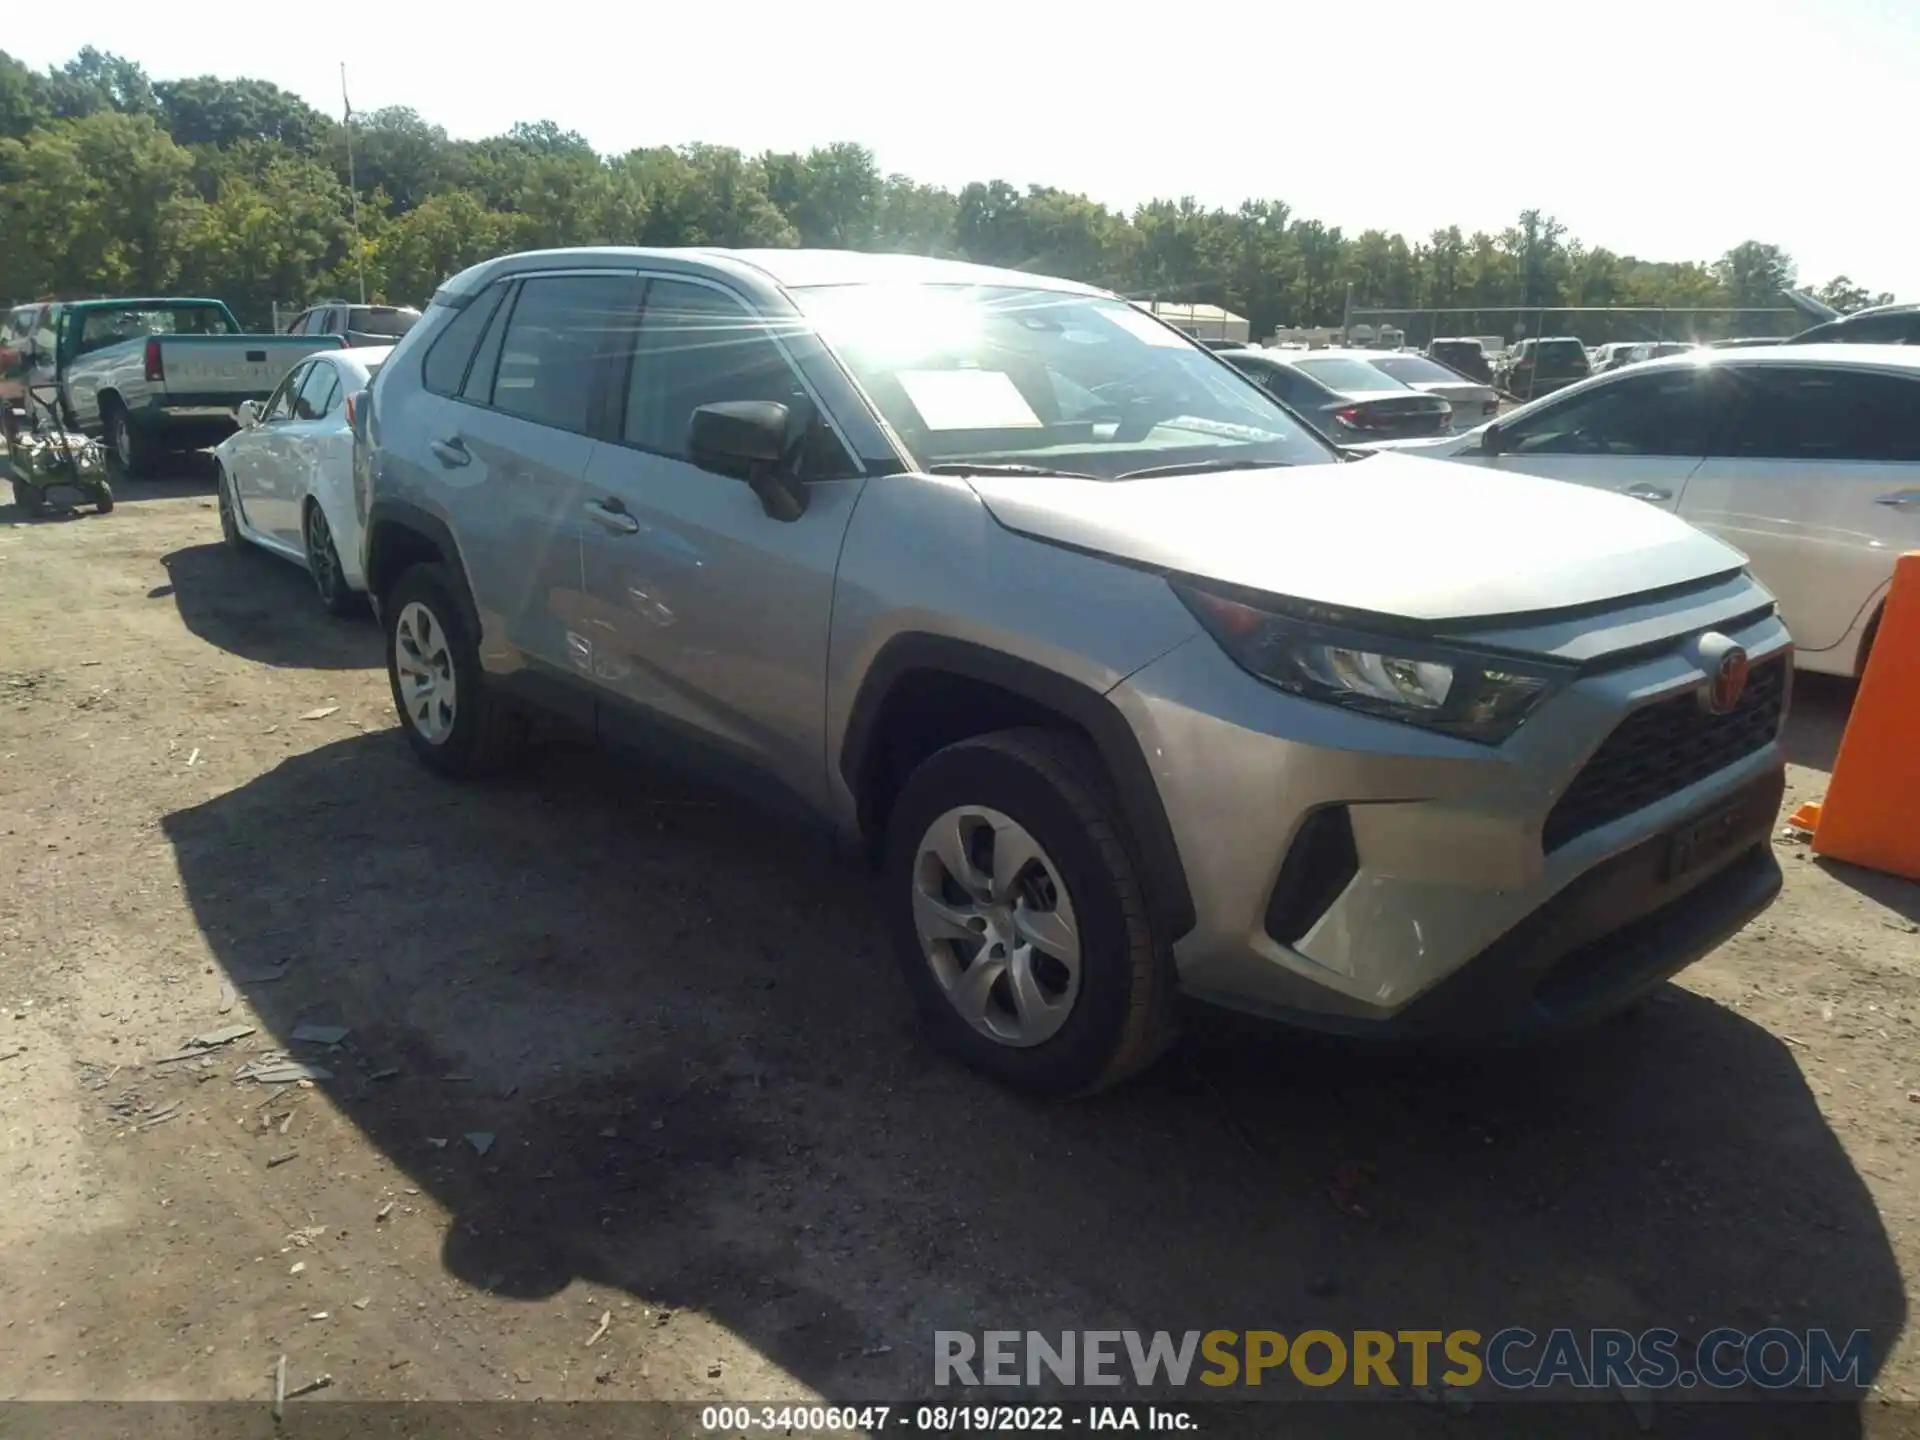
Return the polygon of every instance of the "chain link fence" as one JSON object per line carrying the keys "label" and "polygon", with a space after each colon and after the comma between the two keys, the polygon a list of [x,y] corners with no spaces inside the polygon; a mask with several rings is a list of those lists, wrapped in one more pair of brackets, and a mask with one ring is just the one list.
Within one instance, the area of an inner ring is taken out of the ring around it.
{"label": "chain link fence", "polygon": [[1796,308],[1578,307],[1398,308],[1354,306],[1348,311],[1344,328],[1347,344],[1381,344],[1383,332],[1398,332],[1391,344],[1422,347],[1439,337],[1498,337],[1505,347],[1522,338],[1575,337],[1590,347],[1611,342],[1704,342],[1743,338],[1784,338],[1806,327],[1809,319]]}

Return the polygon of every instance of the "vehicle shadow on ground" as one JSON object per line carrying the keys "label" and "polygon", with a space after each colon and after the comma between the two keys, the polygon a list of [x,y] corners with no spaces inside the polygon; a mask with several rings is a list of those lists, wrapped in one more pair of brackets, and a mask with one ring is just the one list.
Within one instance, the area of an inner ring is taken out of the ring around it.
{"label": "vehicle shadow on ground", "polygon": [[210,450],[167,457],[163,472],[150,478],[134,479],[119,477],[114,480],[115,504],[136,504],[148,501],[213,496],[217,489],[217,464]]}
{"label": "vehicle shadow on ground", "polygon": [[1821,869],[1836,880],[1897,915],[1908,925],[1920,926],[1920,884],[1889,874],[1820,856],[1815,856]]}
{"label": "vehicle shadow on ground", "polygon": [[1856,692],[1856,681],[1840,677],[1802,672],[1794,676],[1790,714],[1781,739],[1790,763],[1831,774]]}
{"label": "vehicle shadow on ground", "polygon": [[323,670],[375,668],[385,664],[380,633],[366,616],[333,619],[324,612],[305,569],[251,546],[233,550],[218,540],[217,521],[210,520],[215,541],[170,552],[161,558],[169,579],[148,598],[173,597],[185,626],[200,639],[243,658],[271,666]]}
{"label": "vehicle shadow on ground", "polygon": [[16,503],[0,504],[0,525],[28,525],[65,523],[82,520],[111,520],[111,512],[106,516],[99,516],[91,504],[74,505],[56,504],[36,516],[30,515]]}
{"label": "vehicle shadow on ground", "polygon": [[[935,1328],[1350,1329],[1671,1326],[1693,1341],[1715,1326],[1871,1329],[1879,1358],[1905,1321],[1903,1286],[1874,1205],[1784,1046],[1759,1026],[1674,986],[1637,1014],[1550,1049],[1464,1061],[1385,1059],[1210,1020],[1144,1079],[1085,1103],[1051,1107],[1014,1098],[923,1049],[871,913],[870,881],[821,843],[717,796],[579,751],[551,751],[510,781],[463,788],[429,776],[392,730],[331,743],[163,822],[190,905],[224,968],[280,1042],[334,1069],[323,1088],[366,1137],[451,1212],[443,1264],[466,1283],[506,1296],[547,1297],[578,1278],[661,1307],[702,1311],[830,1399],[928,1395]],[[1360,1434],[1350,1407],[1284,1406],[1260,1432]],[[1857,1409],[1799,1406],[1801,1433],[1858,1434]],[[1619,1401],[1577,1407],[1581,1430],[1638,1433]],[[1381,1433],[1445,1428],[1451,1407],[1405,1405]],[[319,1051],[290,1041],[302,1021],[349,1026],[344,1045]],[[1752,1433],[1753,1410],[1718,1406],[1729,1433]],[[1534,1433],[1544,1413],[1524,1405],[1505,1413]],[[1484,1405],[1475,1432],[1501,1433]]]}

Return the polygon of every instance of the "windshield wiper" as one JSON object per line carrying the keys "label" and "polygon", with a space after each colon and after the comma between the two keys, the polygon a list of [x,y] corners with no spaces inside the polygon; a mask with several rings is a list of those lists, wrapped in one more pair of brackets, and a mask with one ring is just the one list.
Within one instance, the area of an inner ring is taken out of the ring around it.
{"label": "windshield wiper", "polygon": [[1236,460],[1232,461],[1193,461],[1145,468],[1121,473],[1116,479],[1127,480],[1209,472],[1288,467],[1292,462],[1269,460]]}
{"label": "windshield wiper", "polygon": [[1105,478],[1083,472],[1023,463],[954,461],[937,463],[924,467],[924,473],[932,475],[973,476],[1046,477],[1078,478],[1096,480]]}

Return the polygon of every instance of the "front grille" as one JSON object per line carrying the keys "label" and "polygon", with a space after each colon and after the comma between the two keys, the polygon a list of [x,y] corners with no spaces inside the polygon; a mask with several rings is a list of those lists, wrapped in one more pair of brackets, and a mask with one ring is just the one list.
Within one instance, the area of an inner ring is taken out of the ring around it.
{"label": "front grille", "polygon": [[1544,849],[1550,853],[1576,838],[1653,804],[1764,748],[1778,734],[1785,706],[1787,662],[1777,658],[1752,668],[1744,694],[1734,709],[1719,716],[1705,711],[1692,691],[1649,705],[1628,716],[1598,749],[1549,813],[1543,832]]}

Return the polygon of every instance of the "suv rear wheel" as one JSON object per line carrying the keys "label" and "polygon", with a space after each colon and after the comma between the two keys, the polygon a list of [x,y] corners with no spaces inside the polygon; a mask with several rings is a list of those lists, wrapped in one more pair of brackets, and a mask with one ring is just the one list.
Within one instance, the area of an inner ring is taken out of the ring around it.
{"label": "suv rear wheel", "polygon": [[466,614],[457,599],[457,582],[444,565],[424,564],[409,568],[396,582],[382,606],[390,686],[405,736],[416,755],[437,772],[460,779],[501,769],[523,746],[525,720],[486,687]]}
{"label": "suv rear wheel", "polygon": [[934,754],[911,775],[892,811],[883,866],[886,916],[907,983],[935,1040],[961,1060],[1024,1092],[1056,1097],[1088,1093],[1121,1080],[1155,1059],[1174,1035],[1171,970],[1154,929],[1110,783],[1096,753],[1075,736],[1022,728],[961,741]]}

